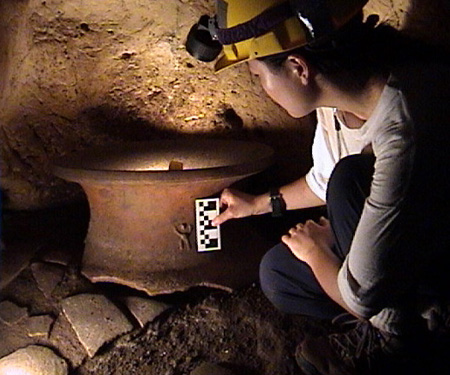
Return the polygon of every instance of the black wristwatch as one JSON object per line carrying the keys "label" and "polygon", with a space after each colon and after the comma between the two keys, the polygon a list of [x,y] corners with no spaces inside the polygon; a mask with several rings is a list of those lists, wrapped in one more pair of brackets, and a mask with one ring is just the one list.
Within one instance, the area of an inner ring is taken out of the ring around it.
{"label": "black wristwatch", "polygon": [[270,199],[272,210],[272,217],[281,217],[286,209],[286,205],[284,199],[283,199],[281,194],[277,188],[274,188],[270,190]]}

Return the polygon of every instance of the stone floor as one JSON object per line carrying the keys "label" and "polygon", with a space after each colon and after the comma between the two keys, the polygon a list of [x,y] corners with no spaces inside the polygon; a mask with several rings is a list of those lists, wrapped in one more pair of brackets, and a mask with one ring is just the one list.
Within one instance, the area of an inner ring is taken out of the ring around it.
{"label": "stone floor", "polygon": [[[0,374],[4,374],[11,361],[17,362],[17,358],[39,358],[23,365],[32,373],[47,374],[62,374],[82,363],[86,357],[93,357],[103,345],[136,328],[143,327],[172,306],[167,304],[130,291],[128,295],[106,296],[106,289],[91,283],[80,274],[79,265],[86,222],[79,219],[87,216],[76,215],[76,219],[62,215],[53,215],[43,212],[32,214],[4,214],[4,238],[0,284],[0,338]],[[39,363],[53,367],[39,369]],[[32,357],[26,353],[35,353]]]}

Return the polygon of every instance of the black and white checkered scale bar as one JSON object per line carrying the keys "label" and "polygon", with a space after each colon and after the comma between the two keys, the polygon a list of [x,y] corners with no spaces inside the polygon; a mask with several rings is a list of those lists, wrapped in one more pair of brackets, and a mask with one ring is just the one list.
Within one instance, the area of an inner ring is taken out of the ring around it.
{"label": "black and white checkered scale bar", "polygon": [[221,250],[221,245],[220,226],[213,226],[211,222],[220,212],[219,202],[219,198],[208,198],[206,199],[198,199],[195,201],[196,221],[196,229],[197,251],[202,252],[206,251]]}

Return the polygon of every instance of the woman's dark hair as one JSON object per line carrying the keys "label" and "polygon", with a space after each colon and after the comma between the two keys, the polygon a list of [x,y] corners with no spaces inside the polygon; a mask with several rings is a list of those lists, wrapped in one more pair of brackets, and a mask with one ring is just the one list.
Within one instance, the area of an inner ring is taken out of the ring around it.
{"label": "woman's dark hair", "polygon": [[386,24],[374,25],[378,20],[378,16],[370,16],[364,23],[360,14],[328,39],[319,41],[293,50],[265,57],[260,59],[275,69],[281,67],[286,60],[288,56],[295,54],[301,55],[331,82],[337,85],[342,89],[348,91],[358,91],[363,89],[371,77],[378,76],[388,76],[394,67],[413,59],[431,59],[437,56],[435,49],[407,36],[402,32]]}

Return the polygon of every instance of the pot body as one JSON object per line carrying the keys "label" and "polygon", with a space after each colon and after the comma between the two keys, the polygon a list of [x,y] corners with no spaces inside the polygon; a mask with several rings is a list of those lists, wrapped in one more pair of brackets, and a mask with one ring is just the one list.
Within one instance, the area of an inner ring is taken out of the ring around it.
{"label": "pot body", "polygon": [[202,181],[194,181],[182,183],[121,183],[89,184],[84,182],[82,186],[89,200],[91,214],[88,233],[86,239],[83,260],[84,268],[93,265],[102,269],[114,268],[132,269],[138,272],[156,272],[168,270],[179,270],[211,261],[215,254],[197,253],[195,237],[195,199],[209,196],[220,191],[234,182],[236,178],[229,177],[218,180]]}

